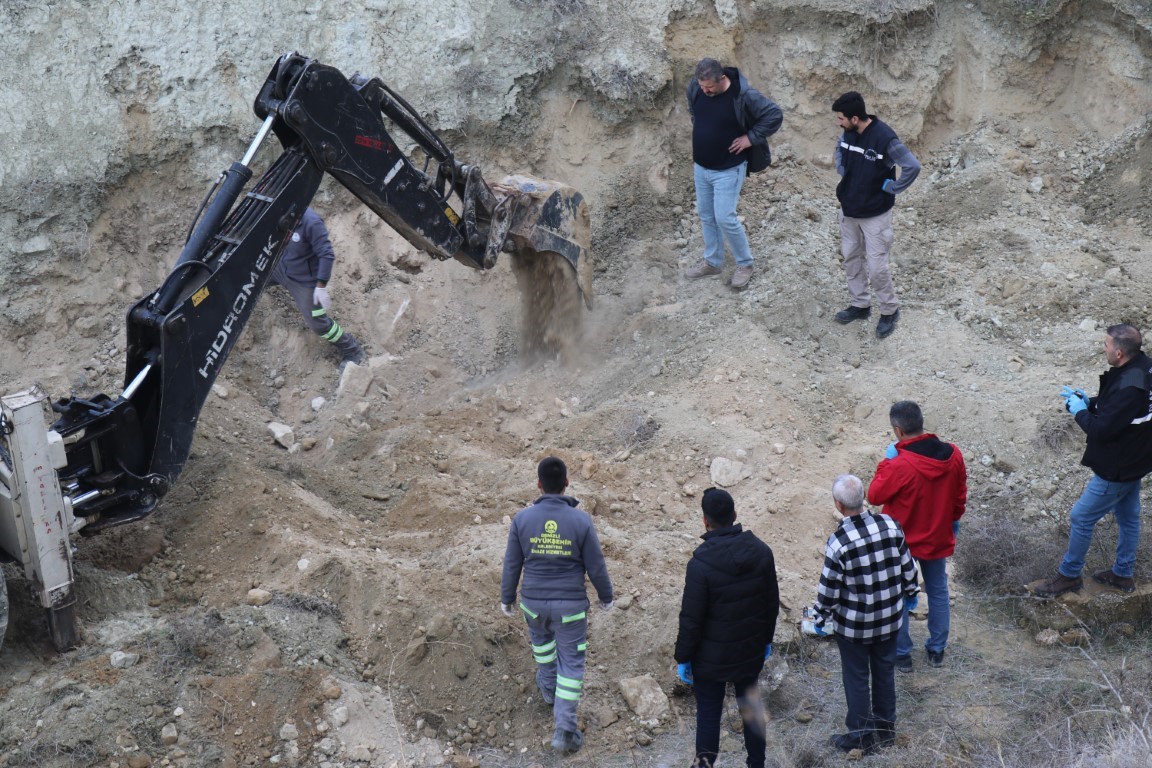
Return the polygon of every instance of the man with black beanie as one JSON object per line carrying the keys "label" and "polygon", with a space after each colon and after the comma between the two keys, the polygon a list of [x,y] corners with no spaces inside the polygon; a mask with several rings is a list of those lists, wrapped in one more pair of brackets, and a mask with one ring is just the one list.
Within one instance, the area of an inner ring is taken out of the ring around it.
{"label": "man with black beanie", "polygon": [[702,496],[704,543],[697,548],[688,564],[674,655],[681,680],[693,686],[697,703],[696,768],[712,768],[719,750],[720,724],[726,685],[732,682],[741,712],[748,768],[765,768],[765,715],[756,682],[766,659],[770,656],[780,602],[773,553],[767,545],[736,522],[736,513],[730,493],[711,487]]}

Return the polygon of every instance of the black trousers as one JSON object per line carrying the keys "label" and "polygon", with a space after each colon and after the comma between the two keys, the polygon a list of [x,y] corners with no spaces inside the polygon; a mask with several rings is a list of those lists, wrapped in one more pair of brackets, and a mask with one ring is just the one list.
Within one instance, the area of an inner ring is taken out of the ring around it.
{"label": "black trousers", "polygon": [[848,710],[845,722],[849,732],[863,736],[880,728],[890,730],[896,718],[895,666],[897,635],[881,641],[866,643],[853,641],[835,634],[841,658],[842,676]]}
{"label": "black trousers", "polygon": [[[719,748],[721,719],[727,683],[723,681],[706,680],[696,676],[693,686],[697,707],[696,759],[694,765],[700,768],[711,768],[715,763]],[[757,684],[757,678],[733,682],[744,726],[743,729],[749,768],[765,768],[765,721],[764,710]]]}

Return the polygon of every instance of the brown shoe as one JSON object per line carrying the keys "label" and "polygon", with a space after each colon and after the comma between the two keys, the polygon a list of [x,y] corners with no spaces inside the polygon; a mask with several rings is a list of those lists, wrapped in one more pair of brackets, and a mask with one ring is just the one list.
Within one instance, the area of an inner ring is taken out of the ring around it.
{"label": "brown shoe", "polygon": [[1048,580],[1033,590],[1034,594],[1039,597],[1046,598],[1053,598],[1068,592],[1075,591],[1079,591],[1083,585],[1082,577],[1069,577],[1058,572],[1055,577]]}
{"label": "brown shoe", "polygon": [[730,282],[731,287],[736,288],[743,288],[747,286],[753,274],[753,266],[745,266],[743,267],[737,267],[732,274]]}
{"label": "brown shoe", "polygon": [[1135,589],[1135,583],[1133,578],[1117,576],[1111,569],[1094,572],[1093,579],[1097,582],[1104,585],[1118,589],[1125,593],[1132,593]]}
{"label": "brown shoe", "polygon": [[721,268],[713,266],[701,257],[698,262],[685,271],[685,277],[693,279],[697,278],[718,275],[722,272]]}

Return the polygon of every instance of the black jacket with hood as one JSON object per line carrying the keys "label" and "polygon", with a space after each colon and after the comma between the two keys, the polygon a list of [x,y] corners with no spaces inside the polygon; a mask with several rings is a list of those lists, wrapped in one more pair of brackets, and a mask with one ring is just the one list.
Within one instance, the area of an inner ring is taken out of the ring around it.
{"label": "black jacket with hood", "polygon": [[688,564],[674,656],[678,663],[691,662],[694,676],[704,679],[729,682],[743,681],[757,677],[763,665],[765,646],[773,640],[779,608],[779,593],[773,554],[770,548],[753,534],[742,530],[740,523],[707,531],[702,537],[705,542],[697,548]]}

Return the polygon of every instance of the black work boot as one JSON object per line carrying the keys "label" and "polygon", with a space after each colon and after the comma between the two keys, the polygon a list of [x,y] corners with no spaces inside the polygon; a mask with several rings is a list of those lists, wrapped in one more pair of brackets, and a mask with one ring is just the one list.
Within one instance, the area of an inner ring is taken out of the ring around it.
{"label": "black work boot", "polygon": [[834,318],[837,323],[842,324],[848,324],[856,320],[864,320],[871,316],[871,307],[864,307],[848,306],[848,307],[836,313]]}
{"label": "black work boot", "polygon": [[875,333],[876,337],[882,339],[888,337],[894,331],[901,312],[897,309],[891,314],[882,314],[878,323]]}
{"label": "black work boot", "polygon": [[333,343],[341,355],[340,366],[341,370],[349,363],[361,364],[366,360],[366,356],[362,346],[351,334],[346,331]]}
{"label": "black work boot", "polygon": [[567,753],[575,753],[583,746],[583,734],[579,731],[568,731],[557,728],[551,741],[551,747],[558,752]]}
{"label": "black work boot", "polygon": [[881,720],[876,722],[876,729],[874,733],[874,747],[881,748],[893,745],[896,741],[895,724],[893,721],[885,721]]}
{"label": "black work boot", "polygon": [[831,745],[844,752],[850,752],[854,750],[859,750],[864,754],[868,754],[872,752],[876,745],[873,732],[869,731],[859,731],[836,735],[830,739]]}

